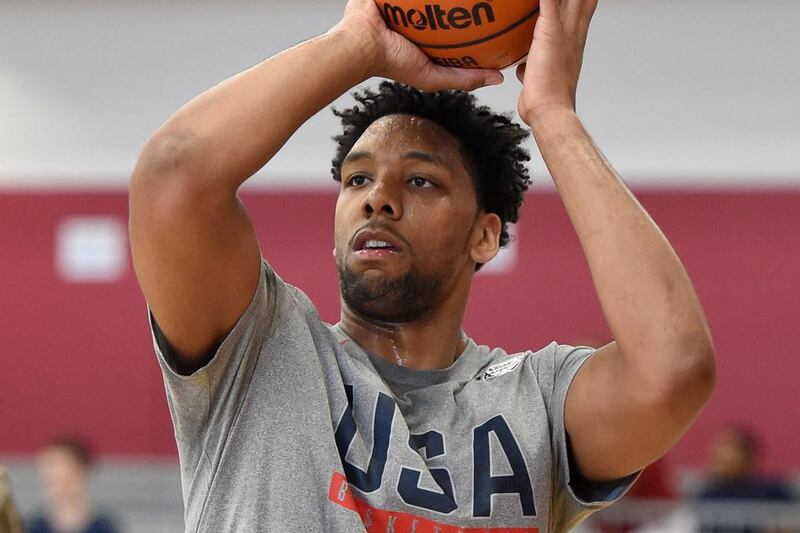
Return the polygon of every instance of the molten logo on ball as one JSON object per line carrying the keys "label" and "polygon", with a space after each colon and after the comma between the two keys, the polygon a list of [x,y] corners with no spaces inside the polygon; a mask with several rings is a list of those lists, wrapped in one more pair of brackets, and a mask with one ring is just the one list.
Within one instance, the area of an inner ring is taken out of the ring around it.
{"label": "molten logo on ball", "polygon": [[495,15],[491,5],[487,2],[482,2],[474,5],[471,11],[463,7],[455,7],[448,10],[437,4],[428,4],[422,9],[406,9],[384,2],[383,9],[385,19],[395,26],[412,27],[418,30],[437,30],[464,29],[474,25],[481,26],[485,21],[490,23],[495,21]]}
{"label": "molten logo on ball", "polygon": [[539,0],[374,0],[376,8],[382,15],[387,26],[413,43],[437,64],[450,67],[502,69],[516,64],[526,58],[530,50],[535,26],[539,13]]}

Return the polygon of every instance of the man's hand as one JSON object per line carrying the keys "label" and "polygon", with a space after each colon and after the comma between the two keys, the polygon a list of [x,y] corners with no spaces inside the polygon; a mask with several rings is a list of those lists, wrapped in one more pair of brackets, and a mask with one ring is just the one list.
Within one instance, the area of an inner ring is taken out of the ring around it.
{"label": "man's hand", "polygon": [[531,51],[526,62],[518,67],[517,76],[523,83],[523,90],[519,100],[518,110],[522,119],[530,126],[540,116],[552,110],[568,110],[575,111],[577,89],[589,27],[597,6],[597,0],[540,0],[540,15],[536,25]]}
{"label": "man's hand", "polygon": [[350,0],[347,4],[342,21],[331,31],[342,30],[356,34],[370,49],[370,63],[367,67],[367,75],[393,79],[426,91],[434,91],[448,89],[473,90],[484,86],[502,83],[503,77],[499,71],[484,69],[462,69],[439,66],[430,60],[418,47],[398,33],[391,30],[387,27],[374,0]]}

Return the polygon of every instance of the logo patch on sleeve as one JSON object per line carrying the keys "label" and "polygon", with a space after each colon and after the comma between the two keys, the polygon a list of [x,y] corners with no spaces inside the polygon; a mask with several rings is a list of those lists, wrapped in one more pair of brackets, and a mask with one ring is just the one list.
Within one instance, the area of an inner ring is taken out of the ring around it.
{"label": "logo patch on sleeve", "polygon": [[479,379],[482,380],[489,380],[503,375],[513,371],[520,365],[525,357],[525,355],[520,355],[510,358],[503,362],[488,367]]}

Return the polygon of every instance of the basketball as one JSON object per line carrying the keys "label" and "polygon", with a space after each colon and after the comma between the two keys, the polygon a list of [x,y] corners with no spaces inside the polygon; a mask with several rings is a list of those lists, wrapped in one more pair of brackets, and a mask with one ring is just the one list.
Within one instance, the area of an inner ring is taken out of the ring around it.
{"label": "basketball", "polygon": [[375,0],[389,28],[399,33],[414,43],[436,63],[447,67],[504,69],[525,59],[530,48],[533,37],[534,28],[539,12],[539,0],[441,0],[435,3],[424,0]]}

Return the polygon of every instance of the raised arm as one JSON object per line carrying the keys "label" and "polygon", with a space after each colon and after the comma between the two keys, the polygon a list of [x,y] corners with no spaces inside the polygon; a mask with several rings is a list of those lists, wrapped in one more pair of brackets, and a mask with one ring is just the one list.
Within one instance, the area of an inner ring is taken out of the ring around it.
{"label": "raised arm", "polygon": [[241,184],[270,160],[305,121],[350,88],[372,76],[390,77],[426,89],[456,88],[469,90],[500,79],[500,74],[492,71],[463,71],[435,66],[411,43],[387,29],[373,0],[350,0],[340,23],[327,33],[288,50],[211,88],[181,108],[150,138],[142,152],[130,182],[130,233],[133,261],[138,280],[156,320],[173,347],[177,350],[182,371],[189,372],[206,364],[214,348],[233,327],[254,294],[260,267],[260,250],[250,221],[236,194]]}
{"label": "raised arm", "polygon": [[523,119],[529,124],[584,250],[605,317],[615,340],[592,357],[577,374],[568,394],[565,421],[577,465],[584,476],[594,480],[609,480],[628,475],[655,461],[681,437],[707,400],[714,385],[714,357],[711,337],[699,302],[685,270],[665,237],[599,151],[575,114],[575,94],[587,32],[598,0],[561,0],[543,0],[531,54],[526,68],[518,70],[524,85],[519,107]]}

